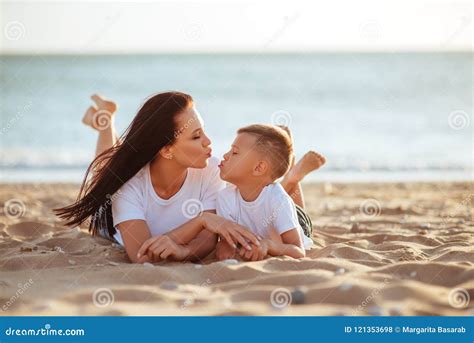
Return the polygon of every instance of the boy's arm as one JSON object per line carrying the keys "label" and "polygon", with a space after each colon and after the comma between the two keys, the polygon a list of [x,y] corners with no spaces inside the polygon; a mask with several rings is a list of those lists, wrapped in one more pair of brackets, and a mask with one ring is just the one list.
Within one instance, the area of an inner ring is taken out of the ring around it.
{"label": "boy's arm", "polygon": [[284,255],[289,256],[295,258],[302,258],[306,256],[306,253],[299,233],[297,227],[281,234],[282,243],[276,242],[272,240],[266,240],[268,248],[268,254],[272,256],[280,256]]}
{"label": "boy's arm", "polygon": [[219,260],[231,259],[235,257],[236,251],[236,249],[229,245],[226,241],[222,240],[221,240],[217,243],[216,250],[216,258]]}

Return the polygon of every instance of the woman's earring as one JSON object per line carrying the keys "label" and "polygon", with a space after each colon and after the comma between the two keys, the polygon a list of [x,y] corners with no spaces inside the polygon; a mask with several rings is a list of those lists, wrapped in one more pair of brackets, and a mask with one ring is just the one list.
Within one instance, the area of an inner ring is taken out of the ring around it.
{"label": "woman's earring", "polygon": [[173,158],[173,154],[169,154],[167,158],[171,160]]}

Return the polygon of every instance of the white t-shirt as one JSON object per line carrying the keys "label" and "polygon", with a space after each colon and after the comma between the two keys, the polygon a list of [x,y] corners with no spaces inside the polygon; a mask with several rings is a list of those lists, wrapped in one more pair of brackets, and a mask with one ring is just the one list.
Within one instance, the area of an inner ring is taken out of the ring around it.
{"label": "white t-shirt", "polygon": [[[181,188],[174,196],[166,200],[159,197],[152,186],[149,163],[121,187],[112,197],[112,207],[113,223],[115,227],[122,222],[135,219],[146,221],[152,237],[166,233],[178,227],[191,219],[203,211],[216,209],[216,198],[219,191],[225,187],[225,183],[219,178],[218,158],[212,157],[209,161],[208,166],[201,169],[189,168],[184,182]],[[124,246],[123,241],[119,231],[113,237]]]}
{"label": "white t-shirt", "polygon": [[257,199],[251,202],[245,201],[236,187],[230,184],[224,189],[220,191],[217,197],[217,206],[216,210],[218,215],[235,222],[250,229],[254,233],[264,238],[270,238],[272,228],[280,235],[292,229],[297,228],[304,244],[305,249],[310,249],[313,244],[312,240],[304,235],[303,231],[299,223],[295,204],[291,198],[279,183],[273,183],[263,188]]}

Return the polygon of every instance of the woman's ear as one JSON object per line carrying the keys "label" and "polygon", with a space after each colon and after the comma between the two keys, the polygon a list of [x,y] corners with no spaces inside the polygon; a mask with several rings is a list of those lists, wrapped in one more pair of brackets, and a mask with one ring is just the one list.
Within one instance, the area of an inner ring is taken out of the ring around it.
{"label": "woman's ear", "polygon": [[173,157],[172,149],[171,146],[166,146],[159,150],[159,155],[164,158],[167,159],[171,160]]}

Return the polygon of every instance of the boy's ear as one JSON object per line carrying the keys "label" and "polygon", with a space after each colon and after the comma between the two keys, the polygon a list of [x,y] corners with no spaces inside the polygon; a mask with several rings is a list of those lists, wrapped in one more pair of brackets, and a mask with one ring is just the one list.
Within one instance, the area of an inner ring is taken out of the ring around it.
{"label": "boy's ear", "polygon": [[269,167],[269,164],[264,160],[260,160],[256,165],[254,169],[254,175],[260,176],[266,173]]}

